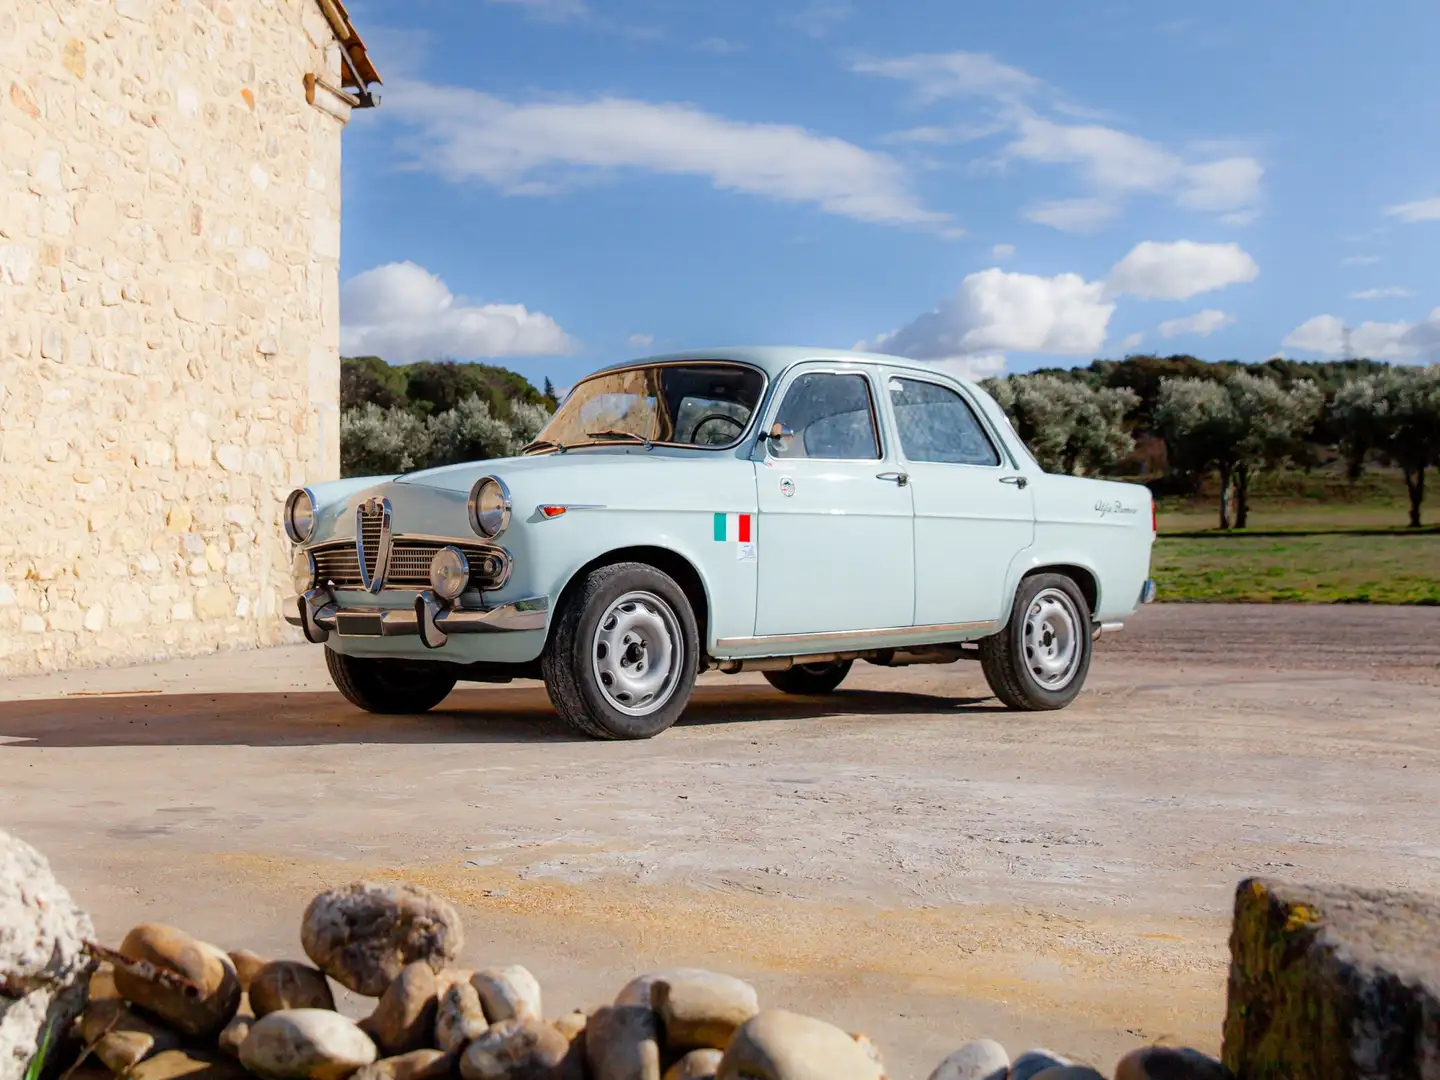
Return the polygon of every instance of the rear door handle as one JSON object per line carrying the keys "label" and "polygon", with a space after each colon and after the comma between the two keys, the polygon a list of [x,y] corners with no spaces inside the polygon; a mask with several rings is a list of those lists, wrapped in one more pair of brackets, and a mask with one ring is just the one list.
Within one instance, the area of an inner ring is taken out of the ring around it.
{"label": "rear door handle", "polygon": [[895,471],[876,474],[877,479],[895,482],[900,488],[908,485],[909,477],[907,473]]}
{"label": "rear door handle", "polygon": [[1027,478],[1023,476],[1008,476],[1000,478],[1000,482],[1014,485],[1023,490],[1028,484]]}

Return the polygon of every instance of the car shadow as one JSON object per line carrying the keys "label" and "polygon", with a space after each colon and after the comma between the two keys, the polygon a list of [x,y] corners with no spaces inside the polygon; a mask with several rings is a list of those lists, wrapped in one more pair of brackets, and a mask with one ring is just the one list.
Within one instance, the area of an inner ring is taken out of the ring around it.
{"label": "car shadow", "polygon": [[[333,692],[96,695],[0,702],[0,753],[29,748],[159,746],[301,746],[374,743],[379,744],[589,742],[560,721],[541,686],[460,688],[434,710],[424,714],[383,716],[363,712]],[[999,707],[993,699],[940,697],[891,691],[843,690],[824,697],[788,697],[763,686],[698,686],[678,727],[713,726],[848,715],[929,715],[944,717],[970,712],[995,712]]]}

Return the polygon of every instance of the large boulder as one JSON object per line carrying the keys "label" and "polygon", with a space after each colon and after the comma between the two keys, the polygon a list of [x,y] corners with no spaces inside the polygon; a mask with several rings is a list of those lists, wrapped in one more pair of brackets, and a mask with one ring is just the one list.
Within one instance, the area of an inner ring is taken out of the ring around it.
{"label": "large boulder", "polygon": [[424,960],[437,974],[457,958],[464,941],[460,917],[451,904],[426,888],[408,883],[388,884],[357,882],[316,895],[303,915],[301,938],[306,955],[326,974],[359,995],[379,998],[407,964]]}
{"label": "large boulder", "polygon": [[83,946],[95,933],[88,915],[76,906],[67,890],[56,881],[46,859],[30,845],[0,829],[0,1080],[18,1080],[48,1034],[57,1041],[68,1029],[85,1005],[87,975],[93,965]]}
{"label": "large boulder", "polygon": [[1240,1080],[1307,1078],[1315,1080],[1433,1080],[1440,1077],[1440,898],[1418,894],[1354,888],[1301,886],[1263,879],[1246,879],[1237,889],[1230,944],[1231,959],[1222,1061]]}

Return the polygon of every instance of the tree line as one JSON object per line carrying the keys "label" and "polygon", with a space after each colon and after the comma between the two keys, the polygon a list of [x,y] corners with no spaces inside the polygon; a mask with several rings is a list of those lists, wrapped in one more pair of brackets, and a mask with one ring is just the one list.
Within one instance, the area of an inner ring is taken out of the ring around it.
{"label": "tree line", "polygon": [[1152,436],[1164,443],[1165,469],[1150,485],[1158,492],[1198,492],[1208,477],[1219,477],[1219,527],[1247,527],[1252,480],[1263,470],[1317,463],[1319,450],[1331,446],[1342,454],[1352,481],[1371,463],[1399,467],[1409,495],[1409,525],[1420,527],[1427,468],[1440,468],[1440,367],[1405,368],[1362,359],[1316,364],[1274,359],[1261,364],[1211,363],[1188,356],[1135,356],[1122,361],[1096,361],[1084,369],[1043,371],[983,381],[1043,467],[1052,472],[1111,476],[1131,462],[1137,437]]}

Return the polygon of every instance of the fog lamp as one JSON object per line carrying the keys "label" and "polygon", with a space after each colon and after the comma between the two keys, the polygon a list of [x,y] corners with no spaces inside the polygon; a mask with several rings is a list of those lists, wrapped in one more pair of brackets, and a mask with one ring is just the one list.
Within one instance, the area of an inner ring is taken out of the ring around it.
{"label": "fog lamp", "polygon": [[438,598],[448,601],[452,601],[459,597],[469,584],[470,568],[466,556],[457,548],[448,546],[441,549],[433,558],[430,567],[430,580],[432,589]]}
{"label": "fog lamp", "polygon": [[300,550],[295,552],[292,561],[292,585],[296,596],[302,596],[314,586],[317,573],[316,561],[312,553],[308,551]]}

